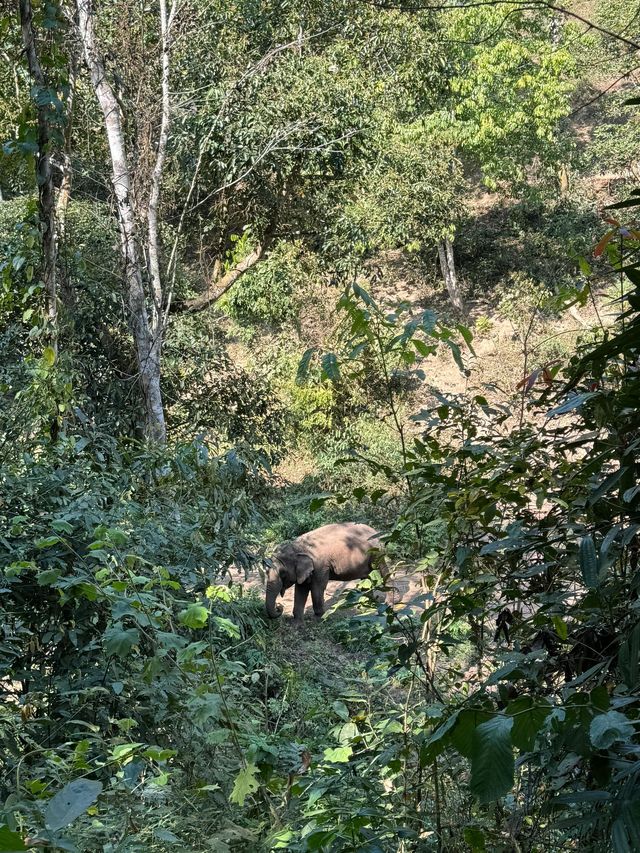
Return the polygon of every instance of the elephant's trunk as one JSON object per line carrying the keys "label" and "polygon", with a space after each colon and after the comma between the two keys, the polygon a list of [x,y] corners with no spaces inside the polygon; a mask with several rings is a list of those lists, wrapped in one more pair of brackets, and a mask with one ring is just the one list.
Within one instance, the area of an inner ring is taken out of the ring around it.
{"label": "elephant's trunk", "polygon": [[283,585],[278,570],[273,567],[269,569],[267,579],[265,601],[265,607],[267,614],[270,618],[278,618],[282,612],[282,606],[276,604],[277,595],[282,591]]}

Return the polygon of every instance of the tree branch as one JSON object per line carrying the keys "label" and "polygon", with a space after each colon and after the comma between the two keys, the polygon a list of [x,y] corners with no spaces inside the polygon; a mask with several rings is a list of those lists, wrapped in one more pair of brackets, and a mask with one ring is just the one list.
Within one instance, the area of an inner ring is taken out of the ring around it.
{"label": "tree branch", "polygon": [[173,313],[183,312],[190,313],[197,313],[216,303],[243,275],[266,257],[267,253],[275,238],[275,228],[271,227],[265,234],[262,240],[250,254],[228,271],[202,294],[192,299],[173,303],[171,309]]}

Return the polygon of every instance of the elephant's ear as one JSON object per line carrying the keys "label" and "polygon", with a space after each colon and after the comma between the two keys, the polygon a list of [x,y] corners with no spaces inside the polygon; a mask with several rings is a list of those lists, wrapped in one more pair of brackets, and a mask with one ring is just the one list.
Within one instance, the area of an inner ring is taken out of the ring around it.
{"label": "elephant's ear", "polygon": [[315,568],[312,558],[308,554],[298,553],[296,561],[296,578],[298,585],[308,581]]}
{"label": "elephant's ear", "polygon": [[295,584],[297,577],[297,555],[289,543],[280,548],[276,554],[276,559],[279,564],[280,568],[279,572],[282,579],[286,579],[287,585]]}

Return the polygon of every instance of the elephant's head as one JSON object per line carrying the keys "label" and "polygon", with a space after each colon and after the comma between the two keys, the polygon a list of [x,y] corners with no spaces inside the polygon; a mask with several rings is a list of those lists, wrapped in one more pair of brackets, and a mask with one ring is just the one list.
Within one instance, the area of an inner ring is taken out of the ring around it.
{"label": "elephant's head", "polygon": [[265,605],[267,615],[271,618],[276,618],[280,616],[283,610],[282,605],[276,603],[277,594],[284,595],[285,590],[297,583],[304,583],[308,581],[314,569],[314,564],[312,558],[293,542],[280,548],[275,555],[267,574]]}

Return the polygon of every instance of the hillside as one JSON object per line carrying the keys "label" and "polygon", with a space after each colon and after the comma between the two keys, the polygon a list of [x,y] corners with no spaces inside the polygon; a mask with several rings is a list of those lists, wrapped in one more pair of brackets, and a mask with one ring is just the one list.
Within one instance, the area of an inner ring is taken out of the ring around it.
{"label": "hillside", "polygon": [[640,850],[640,259],[638,139],[638,14],[630,5],[590,0],[562,8],[542,3],[323,2],[22,0],[0,12],[0,850],[81,853],[276,853],[521,853]]}

